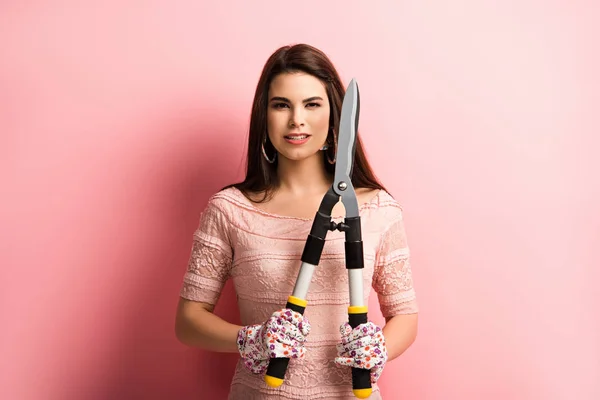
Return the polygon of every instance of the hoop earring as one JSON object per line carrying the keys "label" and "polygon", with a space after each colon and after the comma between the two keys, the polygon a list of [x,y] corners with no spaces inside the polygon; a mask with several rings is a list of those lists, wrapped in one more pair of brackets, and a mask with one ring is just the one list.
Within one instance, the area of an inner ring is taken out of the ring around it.
{"label": "hoop earring", "polygon": [[266,136],[261,147],[262,149],[262,153],[265,159],[268,163],[272,164],[275,162],[277,154],[277,152],[276,151],[272,159],[269,159],[266,153],[264,145],[265,145],[267,138],[266,140]]}
{"label": "hoop earring", "polygon": [[335,164],[336,160],[336,156],[335,155],[336,151],[335,149],[336,147],[334,142],[333,151],[334,153],[333,160],[330,158],[329,153],[329,147],[326,151],[325,149],[327,160],[331,165]]}
{"label": "hoop earring", "polygon": [[[335,164],[336,160],[336,153],[337,147],[335,137],[335,133],[333,129],[334,128],[331,128],[332,136],[333,137],[332,142],[332,146],[326,145],[325,151],[327,160],[331,165]],[[333,149],[333,158],[334,159],[330,158],[329,152],[329,149]]]}

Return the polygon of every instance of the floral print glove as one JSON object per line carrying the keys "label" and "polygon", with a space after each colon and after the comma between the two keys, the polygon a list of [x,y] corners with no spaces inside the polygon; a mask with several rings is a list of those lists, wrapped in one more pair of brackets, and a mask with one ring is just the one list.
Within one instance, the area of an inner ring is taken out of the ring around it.
{"label": "floral print glove", "polygon": [[385,340],[381,328],[370,322],[352,328],[347,322],[340,326],[340,332],[342,337],[341,343],[337,345],[338,357],[335,358],[335,362],[339,365],[358,368],[371,369],[371,383],[376,383],[382,372],[388,356],[385,344]]}
{"label": "floral print glove", "polygon": [[245,326],[238,333],[237,346],[245,366],[252,372],[256,374],[266,373],[270,358],[280,357],[293,358],[303,358],[305,354],[304,344],[311,328],[308,320],[301,314],[292,310],[284,308],[275,312],[265,323],[261,324]]}

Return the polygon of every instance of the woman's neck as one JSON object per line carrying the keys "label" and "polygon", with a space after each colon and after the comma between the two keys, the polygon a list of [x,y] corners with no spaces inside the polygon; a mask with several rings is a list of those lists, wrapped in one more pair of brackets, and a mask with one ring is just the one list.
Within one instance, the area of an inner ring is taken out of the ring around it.
{"label": "woman's neck", "polygon": [[279,180],[279,185],[278,190],[282,190],[294,195],[304,196],[314,194],[322,194],[327,191],[332,182],[333,177],[330,176],[325,169],[324,159],[319,152],[312,157],[299,161],[282,158],[278,159],[278,167],[277,172]]}

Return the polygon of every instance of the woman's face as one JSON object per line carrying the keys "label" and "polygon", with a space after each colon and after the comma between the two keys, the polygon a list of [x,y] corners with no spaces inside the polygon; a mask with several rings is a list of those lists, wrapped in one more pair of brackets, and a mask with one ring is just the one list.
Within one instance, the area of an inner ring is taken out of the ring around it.
{"label": "woman's face", "polygon": [[273,79],[268,94],[267,128],[270,141],[281,157],[291,160],[298,161],[317,155],[326,141],[329,127],[330,106],[324,84],[317,77],[301,72],[283,73]]}

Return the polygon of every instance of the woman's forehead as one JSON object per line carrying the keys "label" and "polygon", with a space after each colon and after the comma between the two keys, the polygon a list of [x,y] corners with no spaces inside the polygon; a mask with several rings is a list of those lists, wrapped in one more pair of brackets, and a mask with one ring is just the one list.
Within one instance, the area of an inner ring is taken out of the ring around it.
{"label": "woman's forehead", "polygon": [[283,73],[276,76],[272,81],[269,90],[270,96],[279,96],[288,98],[291,100],[298,99],[302,99],[315,96],[325,96],[326,92],[325,87],[321,80],[312,75],[301,72],[295,72],[291,73]]}

